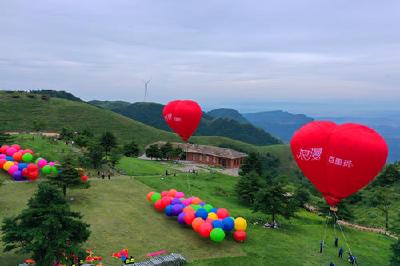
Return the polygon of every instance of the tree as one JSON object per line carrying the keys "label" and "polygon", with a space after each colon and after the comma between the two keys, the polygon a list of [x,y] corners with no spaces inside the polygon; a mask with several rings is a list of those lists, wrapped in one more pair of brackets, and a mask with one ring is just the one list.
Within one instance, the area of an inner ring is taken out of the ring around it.
{"label": "tree", "polygon": [[83,183],[81,179],[81,177],[78,171],[72,164],[72,160],[70,157],[66,157],[63,162],[61,167],[61,171],[58,173],[53,175],[49,175],[48,178],[49,182],[61,188],[63,192],[64,197],[66,197],[67,188],[79,187],[79,186],[83,187],[84,186],[88,187],[89,183]]}
{"label": "tree", "polygon": [[33,197],[28,201],[28,208],[24,209],[20,214],[14,217],[5,218],[2,225],[2,240],[5,245],[4,251],[18,250],[24,253],[32,255],[38,266],[43,266],[54,265],[54,263],[68,263],[69,265],[73,263],[73,258],[67,257],[71,254],[80,255],[84,254],[81,244],[87,240],[90,234],[89,225],[81,221],[82,217],[78,212],[72,212],[68,204],[61,194],[59,190],[47,183],[41,183]]}
{"label": "tree", "polygon": [[240,176],[239,180],[236,185],[235,187],[235,191],[239,200],[243,203],[249,206],[253,206],[253,205],[255,201],[255,197],[260,188],[260,176],[254,171],[244,176]]}
{"label": "tree", "polygon": [[164,158],[168,160],[171,156],[173,153],[173,147],[171,143],[168,142],[160,148],[161,158]]}
{"label": "tree", "polygon": [[60,138],[64,140],[69,141],[73,139],[73,135],[74,135],[73,131],[67,128],[63,127],[61,130],[60,134]]}
{"label": "tree", "polygon": [[263,170],[262,163],[262,162],[259,155],[256,153],[250,153],[243,161],[243,162],[240,168],[240,175],[244,176],[254,171],[259,175],[261,176],[263,173],[262,168]]}
{"label": "tree", "polygon": [[389,164],[385,167],[383,171],[380,173],[376,179],[373,184],[379,186],[389,186],[395,183],[396,182],[400,181],[399,163],[397,162],[398,163]]}
{"label": "tree", "polygon": [[183,149],[182,149],[178,147],[179,148],[173,149],[173,151],[171,153],[171,157],[175,159],[181,159],[184,153]]}
{"label": "tree", "polygon": [[156,158],[156,159],[161,157],[161,154],[160,149],[159,149],[157,144],[152,144],[154,145],[151,145],[146,149],[145,154],[146,152],[146,157],[152,158],[150,159]]}
{"label": "tree", "polygon": [[308,190],[304,187],[299,187],[294,194],[294,196],[296,199],[299,205],[299,207],[304,207],[304,205],[308,203],[310,199],[310,194]]}
{"label": "tree", "polygon": [[389,229],[389,213],[390,207],[392,204],[392,200],[393,194],[390,189],[385,188],[381,187],[373,193],[370,202],[372,206],[377,208],[382,211],[385,217],[385,230],[388,231]]}
{"label": "tree", "polygon": [[269,177],[268,184],[260,188],[255,197],[255,202],[253,206],[254,211],[259,211],[269,215],[271,215],[273,223],[274,221],[275,223],[277,215],[281,215],[287,219],[293,217],[298,208],[298,203],[296,199],[290,194],[290,192],[284,189],[284,184],[280,183],[270,178]]}
{"label": "tree", "polygon": [[122,157],[122,153],[120,149],[116,148],[112,149],[111,151],[109,160],[112,166],[115,167],[116,165]]}
{"label": "tree", "polygon": [[89,161],[92,166],[96,169],[99,169],[104,162],[103,157],[103,150],[101,146],[99,145],[94,144],[88,147],[88,151],[85,155]]}
{"label": "tree", "polygon": [[108,156],[108,154],[111,150],[117,146],[117,143],[116,138],[113,133],[106,131],[108,132],[103,133],[100,139],[100,143],[104,149],[106,156]]}
{"label": "tree", "polygon": [[14,141],[14,137],[11,135],[3,133],[0,133],[0,145],[3,145],[10,144]]}
{"label": "tree", "polygon": [[262,171],[269,175],[274,176],[276,175],[278,171],[278,167],[280,166],[280,161],[277,157],[270,153],[266,153],[259,156],[259,158],[261,162],[262,167]]}
{"label": "tree", "polygon": [[123,150],[125,156],[130,157],[135,157],[139,155],[139,148],[135,141],[131,141],[130,143],[124,145]]}
{"label": "tree", "polygon": [[400,240],[396,240],[398,241],[392,244],[392,248],[393,254],[391,260],[391,264],[392,266],[396,266],[400,265]]}

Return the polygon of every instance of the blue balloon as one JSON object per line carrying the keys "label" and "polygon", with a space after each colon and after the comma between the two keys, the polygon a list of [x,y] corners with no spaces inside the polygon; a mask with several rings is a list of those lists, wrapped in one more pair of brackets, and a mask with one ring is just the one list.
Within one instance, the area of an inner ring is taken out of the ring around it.
{"label": "blue balloon", "polygon": [[196,212],[196,214],[195,212],[196,217],[200,217],[205,220],[205,218],[206,220],[208,216],[208,212],[203,208],[199,208]]}
{"label": "blue balloon", "polygon": [[19,163],[18,165],[18,169],[21,170],[22,170],[28,166],[28,164],[24,163]]}
{"label": "blue balloon", "polygon": [[231,218],[231,217],[227,217],[222,220],[222,229],[225,231],[231,231],[234,227],[234,219]]}
{"label": "blue balloon", "polygon": [[219,220],[214,220],[212,223],[213,228],[223,228],[222,222]]}
{"label": "blue balloon", "polygon": [[6,156],[6,160],[9,161],[14,161],[13,157],[11,156]]}
{"label": "blue balloon", "polygon": [[210,211],[210,212],[217,213],[217,208],[212,208]]}
{"label": "blue balloon", "polygon": [[168,216],[173,216],[173,205],[168,205],[165,209],[165,214]]}

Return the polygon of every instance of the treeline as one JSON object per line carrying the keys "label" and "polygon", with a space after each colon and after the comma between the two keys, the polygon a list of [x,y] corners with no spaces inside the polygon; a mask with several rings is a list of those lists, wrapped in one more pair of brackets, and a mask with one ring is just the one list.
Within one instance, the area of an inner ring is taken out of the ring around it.
{"label": "treeline", "polygon": [[104,132],[100,137],[95,137],[92,131],[86,129],[80,132],[75,131],[65,128],[63,128],[60,133],[60,139],[68,143],[72,143],[83,149],[83,154],[78,158],[79,164],[85,167],[90,167],[96,169],[111,168],[115,168],[116,165],[123,156],[133,157],[137,157],[140,151],[137,143],[133,140],[123,145],[119,144],[115,135],[111,132]]}
{"label": "treeline", "polygon": [[145,151],[146,157],[153,159],[161,160],[166,159],[166,160],[177,159],[183,159],[185,154],[184,155],[184,151],[180,148],[179,147],[175,148],[173,146],[171,143],[167,142],[166,144],[160,146],[157,144],[153,144],[148,147]]}

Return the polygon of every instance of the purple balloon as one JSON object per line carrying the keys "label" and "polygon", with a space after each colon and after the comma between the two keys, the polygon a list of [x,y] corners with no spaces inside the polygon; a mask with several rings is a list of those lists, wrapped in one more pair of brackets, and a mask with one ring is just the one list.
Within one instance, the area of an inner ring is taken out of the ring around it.
{"label": "purple balloon", "polygon": [[199,205],[201,206],[203,206],[207,203],[203,202],[200,202]]}
{"label": "purple balloon", "polygon": [[172,205],[181,204],[182,203],[179,198],[174,198],[171,202]]}
{"label": "purple balloon", "polygon": [[181,212],[178,216],[178,222],[181,224],[186,224],[184,218],[186,214],[187,213]]}
{"label": "purple balloon", "polygon": [[175,204],[177,205],[173,205],[172,212],[172,213],[174,216],[178,216],[182,211],[183,209],[181,204]]}
{"label": "purple balloon", "polygon": [[18,170],[14,172],[13,175],[12,174],[14,180],[17,181],[23,181],[24,179],[23,174],[22,176],[22,171]]}

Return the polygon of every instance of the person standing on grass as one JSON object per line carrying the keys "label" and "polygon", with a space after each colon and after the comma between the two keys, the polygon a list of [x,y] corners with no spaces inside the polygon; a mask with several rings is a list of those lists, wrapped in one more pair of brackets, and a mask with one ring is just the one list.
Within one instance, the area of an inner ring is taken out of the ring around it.
{"label": "person standing on grass", "polygon": [[323,252],[324,242],[322,239],[320,242],[320,253],[322,253]]}
{"label": "person standing on grass", "polygon": [[341,258],[343,258],[343,255],[344,251],[342,247],[339,249],[338,257]]}
{"label": "person standing on grass", "polygon": [[329,266],[335,266],[333,262],[330,262]]}
{"label": "person standing on grass", "polygon": [[109,171],[108,173],[108,179],[109,181],[111,177],[111,173]]}
{"label": "person standing on grass", "polygon": [[338,247],[338,243],[339,239],[340,238],[336,237],[335,238],[334,244],[336,248]]}
{"label": "person standing on grass", "polygon": [[105,178],[105,174],[106,173],[102,172],[102,177],[103,181]]}

